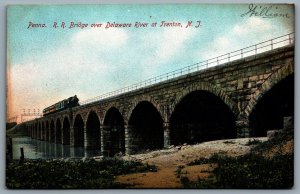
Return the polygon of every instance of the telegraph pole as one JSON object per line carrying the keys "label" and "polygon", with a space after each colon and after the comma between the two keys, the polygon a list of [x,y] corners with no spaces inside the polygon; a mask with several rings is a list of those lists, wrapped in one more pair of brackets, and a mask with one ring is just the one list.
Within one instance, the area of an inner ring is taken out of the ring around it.
{"label": "telegraph pole", "polygon": [[[23,108],[23,111],[21,115],[21,123],[25,121],[31,120],[32,119],[37,118],[42,116],[42,112],[41,114],[39,109],[33,109],[33,111],[30,110],[32,109],[27,109],[27,113],[25,108],[24,110]],[[27,118],[29,119],[26,119]]]}

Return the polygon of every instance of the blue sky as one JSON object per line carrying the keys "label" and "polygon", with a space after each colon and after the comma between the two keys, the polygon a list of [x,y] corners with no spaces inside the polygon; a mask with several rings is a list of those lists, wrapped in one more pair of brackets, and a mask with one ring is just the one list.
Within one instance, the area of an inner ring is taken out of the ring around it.
{"label": "blue sky", "polygon": [[[267,18],[252,16],[241,17],[242,14],[248,11],[249,4],[235,5],[191,4],[187,5],[88,5],[9,6],[7,17],[7,63],[10,76],[11,108],[11,116],[19,114],[23,108],[28,109],[42,109],[60,100],[77,94],[81,101],[124,87],[137,82],[232,51],[276,37],[289,33],[294,31],[293,21],[294,14],[291,6],[281,5],[273,5],[274,10],[283,13],[288,13],[290,18],[279,17],[275,18]],[[94,23],[101,23],[105,26],[107,22],[127,23],[144,22],[150,23],[157,22],[159,26],[161,21],[173,21],[180,22],[185,26],[188,21],[201,21],[201,28],[178,28],[174,27],[164,28],[158,27],[136,28],[104,28],[92,29],[90,25]],[[88,28],[68,28],[71,22],[80,22],[89,24]],[[47,28],[28,28],[29,22],[46,24]],[[52,28],[54,22],[58,24],[65,21],[67,28]]]}

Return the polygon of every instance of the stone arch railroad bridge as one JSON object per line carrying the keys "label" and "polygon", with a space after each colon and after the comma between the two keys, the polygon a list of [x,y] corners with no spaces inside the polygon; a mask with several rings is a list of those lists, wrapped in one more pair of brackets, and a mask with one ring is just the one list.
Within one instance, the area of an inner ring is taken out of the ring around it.
{"label": "stone arch railroad bridge", "polygon": [[131,154],[144,150],[152,150],[185,143],[191,144],[205,141],[229,138],[235,138],[259,136],[266,136],[267,130],[283,128],[284,117],[294,117],[294,43],[285,46],[239,59],[216,66],[200,70],[131,91],[66,110],[23,123],[32,138],[86,149],[99,150],[104,155],[113,155],[120,152]]}

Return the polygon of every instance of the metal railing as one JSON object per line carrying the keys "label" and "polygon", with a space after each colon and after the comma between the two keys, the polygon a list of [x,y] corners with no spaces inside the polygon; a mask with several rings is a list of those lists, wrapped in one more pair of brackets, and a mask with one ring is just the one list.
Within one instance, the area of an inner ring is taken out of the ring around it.
{"label": "metal railing", "polygon": [[294,44],[295,34],[294,32],[281,36],[253,45],[228,53],[207,60],[179,69],[154,77],[148,79],[126,87],[113,91],[101,95],[81,102],[80,105],[84,105],[115,96],[128,92],[129,92],[153,85],[154,84],[184,75],[215,66],[254,55],[281,47],[289,45]]}

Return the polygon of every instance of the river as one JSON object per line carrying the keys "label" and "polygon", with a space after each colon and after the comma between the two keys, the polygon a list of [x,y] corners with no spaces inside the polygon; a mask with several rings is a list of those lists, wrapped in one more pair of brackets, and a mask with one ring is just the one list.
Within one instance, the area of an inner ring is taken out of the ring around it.
{"label": "river", "polygon": [[88,157],[99,156],[101,151],[85,150],[84,148],[80,147],[73,147],[69,145],[65,145],[52,143],[46,141],[42,141],[30,138],[31,137],[16,137],[12,139],[13,159],[19,159],[21,154],[20,148],[23,148],[24,152],[24,155],[25,159],[44,159],[67,158],[79,158]]}

